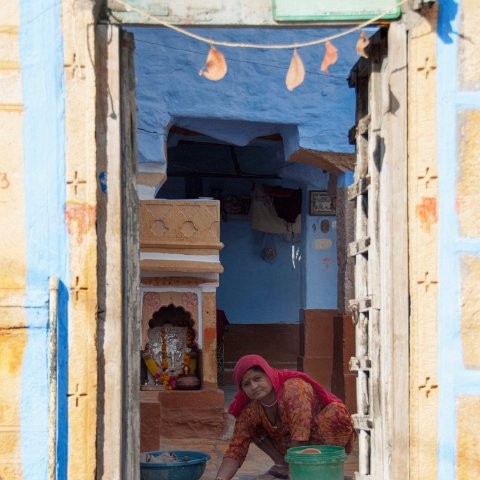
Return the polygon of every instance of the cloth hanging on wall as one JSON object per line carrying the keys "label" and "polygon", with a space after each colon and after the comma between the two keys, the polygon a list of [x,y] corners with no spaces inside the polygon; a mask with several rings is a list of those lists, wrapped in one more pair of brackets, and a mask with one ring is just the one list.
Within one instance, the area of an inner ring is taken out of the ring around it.
{"label": "cloth hanging on wall", "polygon": [[252,228],[259,231],[276,234],[299,234],[301,230],[301,190],[288,189],[280,187],[272,187],[259,184],[255,184],[250,212]]}

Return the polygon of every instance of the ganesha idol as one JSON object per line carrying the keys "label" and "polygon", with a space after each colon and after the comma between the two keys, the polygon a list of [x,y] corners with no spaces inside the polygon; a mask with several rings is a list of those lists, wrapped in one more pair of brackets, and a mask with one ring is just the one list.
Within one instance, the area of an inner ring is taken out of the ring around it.
{"label": "ganesha idol", "polygon": [[148,341],[142,353],[143,358],[151,376],[150,380],[161,389],[170,389],[181,388],[187,384],[194,388],[199,387],[199,380],[195,375],[197,360],[197,348],[195,342],[194,322],[190,314],[181,307],[176,307],[171,303],[169,306],[161,308],[153,314],[152,318],[149,322],[149,329],[147,333]]}

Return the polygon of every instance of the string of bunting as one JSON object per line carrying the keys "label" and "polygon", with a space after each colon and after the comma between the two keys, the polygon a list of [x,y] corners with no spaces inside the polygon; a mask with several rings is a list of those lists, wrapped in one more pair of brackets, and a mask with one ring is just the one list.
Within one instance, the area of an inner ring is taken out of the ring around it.
{"label": "string of bunting", "polygon": [[305,76],[305,69],[301,58],[298,52],[299,48],[308,47],[325,43],[325,51],[320,70],[328,74],[328,68],[338,61],[338,50],[331,42],[336,39],[353,33],[360,30],[360,35],[356,44],[356,51],[357,55],[368,58],[365,50],[369,43],[367,35],[362,29],[375,23],[393,10],[407,3],[410,0],[402,0],[382,13],[351,28],[333,35],[305,42],[286,44],[262,44],[220,41],[208,38],[160,19],[132,5],[124,0],[115,0],[128,11],[133,11],[157,24],[204,43],[211,45],[207,56],[205,68],[200,70],[199,75],[203,76],[209,80],[218,81],[224,78],[228,70],[227,63],[224,56],[215,46],[234,48],[277,49],[294,49],[285,80],[287,89],[291,91],[303,83]]}

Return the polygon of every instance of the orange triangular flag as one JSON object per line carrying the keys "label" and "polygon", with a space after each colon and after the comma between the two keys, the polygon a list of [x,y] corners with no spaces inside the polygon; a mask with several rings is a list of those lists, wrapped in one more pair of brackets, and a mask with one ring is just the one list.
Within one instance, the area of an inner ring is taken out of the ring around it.
{"label": "orange triangular flag", "polygon": [[303,63],[296,49],[294,49],[290,65],[287,73],[285,82],[288,90],[291,91],[300,85],[304,80],[305,75],[305,71]]}
{"label": "orange triangular flag", "polygon": [[205,76],[207,79],[215,81],[221,80],[227,73],[227,64],[224,57],[222,53],[212,46],[207,56],[206,65],[205,69],[200,70],[199,75]]}
{"label": "orange triangular flag", "polygon": [[335,64],[338,58],[338,51],[336,47],[329,41],[328,40],[325,44],[325,53],[321,66],[321,71],[329,73],[328,72],[328,67],[331,65]]}
{"label": "orange triangular flag", "polygon": [[365,58],[369,58],[365,51],[365,49],[369,44],[369,40],[365,32],[366,31],[361,31],[360,36],[357,42],[356,47],[356,52],[358,56],[361,56]]}

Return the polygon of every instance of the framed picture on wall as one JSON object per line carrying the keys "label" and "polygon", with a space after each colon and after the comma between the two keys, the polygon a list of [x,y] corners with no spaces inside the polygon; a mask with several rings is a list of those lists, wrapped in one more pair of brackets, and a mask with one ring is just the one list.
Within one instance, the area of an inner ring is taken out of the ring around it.
{"label": "framed picture on wall", "polygon": [[330,195],[325,191],[310,191],[310,206],[309,211],[310,215],[315,216],[336,215],[334,201],[331,195]]}

